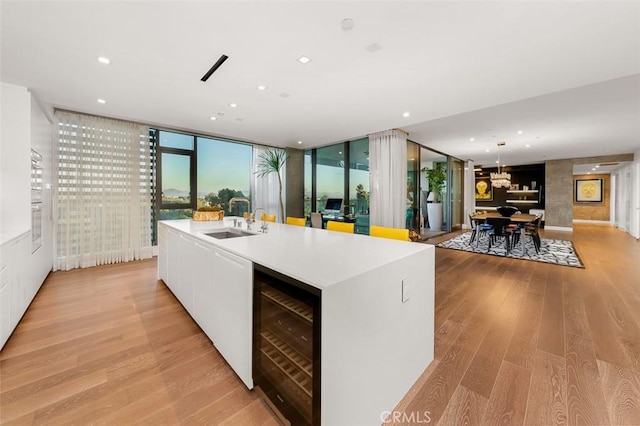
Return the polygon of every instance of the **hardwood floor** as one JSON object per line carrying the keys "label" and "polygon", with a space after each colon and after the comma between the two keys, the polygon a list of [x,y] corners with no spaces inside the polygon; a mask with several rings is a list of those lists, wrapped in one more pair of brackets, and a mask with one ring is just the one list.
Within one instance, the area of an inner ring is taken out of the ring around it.
{"label": "hardwood floor", "polygon": [[[442,249],[436,249],[436,358],[395,410],[396,424],[484,425],[489,424],[640,425],[640,242],[624,233],[607,226],[577,224],[573,233],[543,231],[543,236],[572,239],[587,269],[580,269]],[[162,282],[156,282],[156,260],[144,261],[51,274],[0,355],[0,424],[180,424],[275,425],[279,422],[255,393],[248,391]]]}
{"label": "hardwood floor", "polygon": [[[586,267],[582,269],[474,254],[455,250],[436,249],[436,358],[396,409],[397,424],[408,424],[420,413],[428,412],[429,424],[452,425],[640,425],[640,242],[625,233],[608,226],[576,224],[573,233],[543,231],[543,237],[572,240]],[[429,241],[436,243],[451,235]]]}

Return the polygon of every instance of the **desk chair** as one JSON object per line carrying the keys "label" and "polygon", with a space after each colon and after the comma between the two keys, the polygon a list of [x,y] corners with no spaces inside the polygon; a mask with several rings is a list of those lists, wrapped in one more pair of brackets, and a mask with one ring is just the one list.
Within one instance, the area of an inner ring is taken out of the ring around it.
{"label": "desk chair", "polygon": [[286,224],[305,227],[306,225],[306,218],[302,218],[292,217],[287,216],[286,219]]}
{"label": "desk chair", "polygon": [[313,212],[310,215],[311,228],[322,228],[322,214],[318,212]]}
{"label": "desk chair", "polygon": [[276,215],[272,215],[264,213],[262,213],[260,217],[261,222],[262,221],[269,222],[276,222]]}
{"label": "desk chair", "polygon": [[333,221],[328,221],[327,224],[327,230],[342,232],[349,233],[354,233],[355,224],[354,223],[350,223]]}
{"label": "desk chair", "polygon": [[409,229],[385,227],[373,225],[370,228],[370,236],[386,238],[399,240],[406,241],[410,241],[409,236]]}

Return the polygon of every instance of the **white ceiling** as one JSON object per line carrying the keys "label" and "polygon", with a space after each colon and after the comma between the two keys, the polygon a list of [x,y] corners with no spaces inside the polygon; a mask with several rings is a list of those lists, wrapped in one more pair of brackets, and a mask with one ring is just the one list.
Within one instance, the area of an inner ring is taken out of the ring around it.
{"label": "white ceiling", "polygon": [[[1,1],[1,81],[28,87],[41,101],[62,108],[278,146],[313,147],[355,138],[380,130],[399,127],[409,131],[411,140],[477,164],[495,165],[498,140],[508,142],[501,152],[502,162],[512,165],[562,158],[627,153],[640,149],[640,2],[506,2],[299,1],[95,2]],[[205,84],[199,79],[223,53],[230,57]],[[354,29],[342,30],[342,19],[353,18]],[[106,67],[95,60],[102,54],[113,61]],[[312,60],[306,66],[296,61],[303,54]],[[262,83],[268,90],[256,90]]]}

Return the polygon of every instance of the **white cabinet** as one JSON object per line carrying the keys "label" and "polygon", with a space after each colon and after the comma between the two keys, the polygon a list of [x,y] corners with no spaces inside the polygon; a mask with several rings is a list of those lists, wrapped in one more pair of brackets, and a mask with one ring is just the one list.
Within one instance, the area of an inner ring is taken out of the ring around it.
{"label": "white cabinet", "polygon": [[184,307],[190,314],[193,318],[194,314],[194,279],[197,278],[198,273],[194,269],[196,265],[194,264],[195,244],[195,239],[182,234],[180,236],[179,263],[178,267],[179,283],[178,298]]}
{"label": "white cabinet", "polygon": [[158,270],[157,274],[159,279],[161,279],[167,283],[168,278],[167,274],[168,270],[167,247],[168,244],[167,237],[168,230],[165,224],[159,223],[158,226],[158,244],[159,254],[157,259],[158,261]]}
{"label": "white cabinet", "polygon": [[[169,288],[177,298],[179,291],[179,262],[180,240],[180,234],[176,231],[169,229],[167,232],[167,249],[166,253],[167,275],[165,282]],[[161,258],[158,262],[164,262]]]}
{"label": "white cabinet", "polygon": [[[252,371],[253,265],[251,261],[228,252],[204,241],[159,224],[159,244],[158,273],[183,306],[211,340],[216,348],[248,387],[253,388]],[[161,235],[166,231],[166,243],[160,243]]]}
{"label": "white cabinet", "polygon": [[215,326],[213,323],[215,317],[211,314],[212,300],[214,296],[213,285],[214,276],[215,276],[213,259],[214,253],[214,246],[198,241],[195,242],[194,259],[195,268],[194,291],[194,304],[192,316],[200,326],[207,336],[213,341]]}
{"label": "white cabinet", "polygon": [[214,260],[214,278],[212,282],[212,289],[210,314],[212,318],[213,329],[211,338],[215,346],[249,389],[253,388],[252,369],[252,345],[253,291],[253,265],[250,261],[215,247]]}
{"label": "white cabinet", "polygon": [[33,284],[30,279],[30,267],[29,262],[31,255],[31,232],[26,232],[2,245],[0,251],[0,348],[4,345],[28,307],[35,293]]}

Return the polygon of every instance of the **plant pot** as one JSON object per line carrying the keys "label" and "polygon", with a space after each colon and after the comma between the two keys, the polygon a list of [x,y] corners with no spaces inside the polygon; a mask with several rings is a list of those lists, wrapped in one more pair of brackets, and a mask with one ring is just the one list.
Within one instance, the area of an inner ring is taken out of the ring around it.
{"label": "plant pot", "polygon": [[442,230],[442,213],[443,215],[442,207],[442,203],[427,203],[427,210],[428,216],[429,230],[434,231],[438,231]]}

